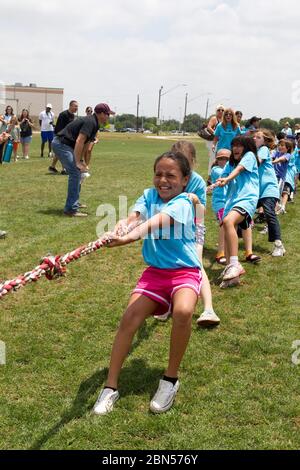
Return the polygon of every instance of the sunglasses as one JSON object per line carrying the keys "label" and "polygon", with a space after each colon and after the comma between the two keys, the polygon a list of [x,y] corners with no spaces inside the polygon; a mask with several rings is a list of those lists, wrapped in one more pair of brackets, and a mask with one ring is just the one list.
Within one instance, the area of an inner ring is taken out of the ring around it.
{"label": "sunglasses", "polygon": [[231,116],[232,118],[233,114],[231,113],[226,113],[223,115],[227,116]]}
{"label": "sunglasses", "polygon": [[221,112],[225,111],[221,108],[216,110],[218,111],[216,112],[220,112],[223,111]]}

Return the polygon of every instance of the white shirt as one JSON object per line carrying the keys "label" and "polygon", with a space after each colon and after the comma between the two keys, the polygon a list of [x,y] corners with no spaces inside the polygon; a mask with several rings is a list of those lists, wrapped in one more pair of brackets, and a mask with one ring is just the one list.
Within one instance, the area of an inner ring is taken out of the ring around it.
{"label": "white shirt", "polygon": [[45,110],[41,112],[39,116],[39,120],[41,121],[41,131],[54,131],[54,129],[53,125],[50,124],[50,122],[53,122],[55,114],[51,111],[47,113],[46,114],[46,110]]}

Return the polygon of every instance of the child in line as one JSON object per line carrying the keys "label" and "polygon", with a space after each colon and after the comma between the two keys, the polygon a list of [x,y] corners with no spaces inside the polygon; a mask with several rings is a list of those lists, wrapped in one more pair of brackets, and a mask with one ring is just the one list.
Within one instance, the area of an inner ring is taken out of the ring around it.
{"label": "child in line", "polygon": [[254,139],[258,153],[258,157],[260,164],[258,169],[259,179],[259,199],[257,207],[262,207],[267,224],[267,230],[269,242],[274,242],[274,248],[271,255],[277,257],[285,255],[285,249],[281,240],[281,232],[275,209],[276,205],[279,200],[279,189],[275,172],[270,153],[270,149],[275,148],[275,138],[271,131],[265,129],[261,129],[254,134]]}
{"label": "child in line", "polygon": [[282,193],[281,204],[281,213],[286,213],[286,206],[288,201],[289,201],[293,202],[294,198],[295,186],[297,171],[296,165],[295,164],[296,160],[296,156],[298,156],[298,151],[294,150],[288,163],[288,166],[284,185]]}
{"label": "child in line", "polygon": [[[224,234],[224,230],[222,222],[223,218],[227,189],[225,186],[221,187],[219,186],[214,189],[212,193],[212,209],[215,214],[216,218],[219,223],[218,251],[215,259],[218,263],[222,265],[226,265],[225,249]],[[212,184],[216,183],[218,179],[222,176],[223,171],[226,164],[229,160],[231,153],[231,151],[227,149],[220,149],[217,153],[215,162],[212,167],[211,174],[211,180]]]}
{"label": "child in line", "polygon": [[[219,223],[219,233],[218,252],[216,256],[216,260],[219,264],[226,265],[224,233],[223,222],[224,209],[227,195],[227,186],[222,187],[218,186],[213,190],[212,197],[212,207],[217,219]],[[252,246],[252,227],[250,226],[246,229],[238,229],[238,237],[243,238],[245,249],[245,260],[255,264],[261,262],[261,257],[253,253]],[[222,149],[217,152],[216,158],[216,162],[212,170],[212,182],[216,183],[218,179],[223,175],[224,168],[230,157],[231,153],[228,149]]]}
{"label": "child in line", "polygon": [[192,202],[184,191],[191,174],[191,169],[188,161],[184,155],[178,152],[167,152],[156,159],[154,166],[154,188],[145,190],[143,195],[137,200],[133,213],[127,218],[127,225],[147,220],[125,236],[118,236],[119,225],[118,223],[113,234],[109,234],[110,246],[114,247],[128,244],[140,239],[144,239],[143,246],[144,261],[150,266],[143,273],[131,295],[128,306],[123,316],[113,345],[107,382],[94,407],[94,414],[103,415],[113,410],[114,404],[119,397],[118,380],[122,366],[130,350],[134,335],[146,319],[157,313],[164,314],[172,304],[172,326],[168,366],[156,392],[150,403],[150,410],[155,413],[162,413],[168,410],[172,405],[179,387],[178,370],[189,341],[192,318],[197,302],[202,282],[201,267],[197,253],[195,241],[195,210]]}
{"label": "child in line", "polygon": [[[281,139],[278,143],[277,151],[275,153],[273,157],[272,163],[273,163],[279,187],[279,194],[281,198],[287,171],[288,163],[290,159],[293,148],[291,141],[285,139]],[[283,213],[279,204],[277,212],[279,213]]]}
{"label": "child in line", "polygon": [[255,144],[253,138],[245,136],[239,136],[232,140],[232,152],[229,160],[224,169],[222,177],[217,181],[221,187],[228,185],[227,197],[224,210],[223,222],[225,243],[225,253],[227,265],[222,274],[223,281],[229,281],[242,275],[246,272],[238,260],[238,242],[237,227],[246,230],[250,228],[253,216],[258,202],[259,192],[258,163]]}
{"label": "child in line", "polygon": [[182,140],[177,142],[172,146],[171,151],[176,152],[181,152],[188,159],[192,172],[185,190],[188,194],[195,194],[201,203],[197,205],[196,212],[196,216],[198,220],[196,222],[196,245],[197,251],[202,268],[202,280],[201,295],[204,306],[204,311],[197,320],[197,324],[202,327],[209,326],[215,326],[220,323],[220,319],[214,311],[212,297],[211,286],[203,265],[203,250],[205,234],[205,227],[204,222],[206,202],[206,185],[204,180],[201,175],[194,171],[194,167],[196,163],[196,150],[194,145],[190,142]]}
{"label": "child in line", "polygon": [[16,162],[19,158],[17,154],[18,148],[20,141],[20,129],[18,124],[18,120],[16,116],[13,116],[8,126],[8,133],[10,134],[13,141],[13,152],[14,162]]}

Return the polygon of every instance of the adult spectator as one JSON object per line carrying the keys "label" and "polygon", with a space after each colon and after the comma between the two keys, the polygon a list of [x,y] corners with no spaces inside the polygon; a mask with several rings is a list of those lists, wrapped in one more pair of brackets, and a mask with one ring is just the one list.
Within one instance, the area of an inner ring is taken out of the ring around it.
{"label": "adult spectator", "polygon": [[80,204],[79,201],[81,174],[87,171],[87,167],[85,163],[80,161],[85,148],[94,140],[100,124],[104,124],[108,121],[110,114],[115,114],[106,103],[101,103],[95,106],[93,114],[88,116],[79,118],[70,123],[61,131],[56,135],[53,141],[53,150],[67,172],[68,176],[68,188],[67,197],[64,209],[64,214],[68,216],[79,217],[84,217],[88,215],[79,211],[79,208],[87,207]]}
{"label": "adult spectator", "polygon": [[287,138],[293,137],[293,133],[291,128],[289,122],[286,122],[284,125],[283,130],[282,128],[281,132],[286,135],[284,136]]}
{"label": "adult spectator", "polygon": [[300,135],[300,124],[295,124],[295,127],[294,134],[296,140],[299,133]]}
{"label": "adult spectator", "polygon": [[217,152],[221,149],[226,149],[231,150],[231,143],[234,138],[241,134],[241,130],[239,126],[234,112],[232,108],[228,108],[224,110],[222,122],[218,124],[214,134],[213,151]]}
{"label": "adult spectator", "polygon": [[[89,143],[89,145],[85,148],[84,153],[82,157],[87,167],[87,169],[89,169],[89,165],[91,158],[91,156],[94,145],[98,143],[98,140],[96,136],[94,140],[94,141]],[[88,106],[85,111],[87,116],[92,114],[93,112],[93,111],[92,107]]]}
{"label": "adult spectator", "polygon": [[[9,134],[8,134],[4,132],[1,134],[0,135],[0,145],[4,145],[8,138],[9,138]],[[0,239],[2,239],[6,237],[6,231],[2,230],[0,230]]]}
{"label": "adult spectator", "polygon": [[[209,132],[213,135],[218,124],[222,121],[224,111],[225,107],[221,104],[217,106],[215,114],[210,117],[207,127],[208,132]],[[208,175],[211,175],[210,174],[212,165],[215,160],[215,153],[212,149],[213,145],[213,141],[206,141],[206,143],[209,153]],[[210,176],[208,177],[209,183],[210,181]]]}
{"label": "adult spectator", "polygon": [[261,118],[256,116],[253,116],[246,124],[246,129],[245,127],[246,133],[250,136],[252,136],[254,132],[256,132],[259,128]]}
{"label": "adult spectator", "polygon": [[242,132],[243,133],[245,132],[245,128],[244,124],[243,126],[241,120],[242,122],[243,113],[240,111],[236,111],[235,114],[238,124],[239,125]]}
{"label": "adult spectator", "polygon": [[48,142],[48,146],[49,152],[48,156],[51,157],[52,142],[54,137],[54,119],[55,115],[52,111],[52,104],[48,103],[45,110],[40,113],[39,118],[39,122],[41,130],[41,141],[42,139],[41,148],[41,158],[43,158],[44,148],[44,147],[47,141]]}
{"label": "adult spectator", "polygon": [[[15,116],[13,112],[13,108],[9,105],[8,105],[5,110],[4,114],[0,116],[0,134],[2,134],[6,132],[9,124],[10,124],[11,119]],[[2,159],[5,142],[3,141],[4,142],[0,143],[0,162],[2,162]]]}
{"label": "adult spectator", "polygon": [[29,115],[29,111],[27,109],[23,109],[20,116],[18,120],[20,125],[20,142],[22,146],[22,150],[23,158],[25,159],[29,159],[29,151],[30,145],[32,141],[32,129],[34,126],[32,121]]}
{"label": "adult spectator", "polygon": [[[76,112],[77,114],[78,108],[78,103],[76,100],[72,100],[69,104],[69,108],[66,110],[60,113],[57,119],[57,120],[54,131],[54,135],[56,135],[66,127],[70,122],[74,121],[75,117]],[[56,155],[54,155],[53,158],[52,162],[48,169],[51,173],[56,174],[58,173],[58,169],[57,171],[56,166],[58,159]],[[67,174],[65,169],[63,168],[61,172],[61,174]]]}

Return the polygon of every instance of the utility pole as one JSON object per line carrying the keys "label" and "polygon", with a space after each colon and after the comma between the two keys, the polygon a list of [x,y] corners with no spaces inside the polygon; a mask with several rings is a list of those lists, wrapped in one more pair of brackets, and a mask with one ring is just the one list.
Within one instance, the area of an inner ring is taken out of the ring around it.
{"label": "utility pole", "polygon": [[208,97],[207,100],[206,107],[205,120],[207,120],[208,114],[209,99]]}
{"label": "utility pole", "polygon": [[160,120],[160,109],[161,97],[163,86],[161,86],[159,90],[158,108],[157,119],[157,135],[159,134]]}
{"label": "utility pole", "polygon": [[139,93],[137,96],[137,108],[136,123],[136,131],[138,134],[138,129],[139,129],[138,125],[139,115],[139,107],[140,103],[139,98]]}
{"label": "utility pole", "polygon": [[187,110],[188,94],[187,92],[185,95],[185,105],[184,110],[183,123],[182,128],[184,134],[185,128],[185,122]]}

